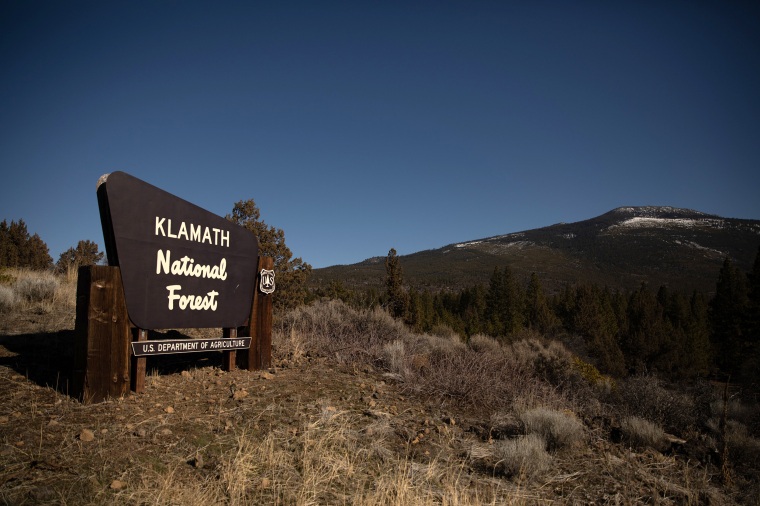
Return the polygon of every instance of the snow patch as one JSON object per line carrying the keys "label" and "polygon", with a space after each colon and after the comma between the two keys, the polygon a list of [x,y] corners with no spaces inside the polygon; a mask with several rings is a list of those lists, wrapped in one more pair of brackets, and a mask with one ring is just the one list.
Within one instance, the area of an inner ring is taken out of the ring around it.
{"label": "snow patch", "polygon": [[454,248],[464,248],[474,246],[478,244],[482,243],[481,239],[476,241],[472,241],[468,242],[460,243],[453,245]]}
{"label": "snow patch", "polygon": [[692,228],[700,226],[711,226],[717,228],[723,228],[725,221],[718,219],[699,219],[677,218],[634,217],[610,226],[607,230],[619,228]]}
{"label": "snow patch", "polygon": [[683,242],[679,240],[675,240],[674,243],[681,245],[706,252],[714,255],[721,256],[725,256],[725,252],[711,248],[705,247],[699,244],[692,241],[685,241]]}

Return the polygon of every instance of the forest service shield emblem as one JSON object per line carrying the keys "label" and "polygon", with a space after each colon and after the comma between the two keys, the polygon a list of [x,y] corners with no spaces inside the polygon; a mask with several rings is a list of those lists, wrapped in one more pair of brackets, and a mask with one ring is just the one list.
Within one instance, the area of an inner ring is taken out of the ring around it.
{"label": "forest service shield emblem", "polygon": [[260,291],[266,294],[270,294],[274,292],[275,288],[275,274],[274,270],[262,269],[260,275]]}

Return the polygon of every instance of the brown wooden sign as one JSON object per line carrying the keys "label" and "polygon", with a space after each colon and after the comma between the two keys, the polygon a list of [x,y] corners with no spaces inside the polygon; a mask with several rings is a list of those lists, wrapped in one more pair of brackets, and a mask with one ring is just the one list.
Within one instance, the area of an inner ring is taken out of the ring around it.
{"label": "brown wooden sign", "polygon": [[258,240],[253,233],[227,220],[123,172],[114,172],[102,178],[98,188],[98,199],[109,265],[120,267],[129,319],[138,327],[146,329],[241,327],[249,317],[257,274]]}

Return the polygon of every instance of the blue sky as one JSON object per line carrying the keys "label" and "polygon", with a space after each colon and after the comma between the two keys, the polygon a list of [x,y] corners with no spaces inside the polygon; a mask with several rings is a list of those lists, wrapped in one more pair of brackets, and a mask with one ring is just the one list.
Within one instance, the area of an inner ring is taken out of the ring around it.
{"label": "blue sky", "polygon": [[22,220],[47,243],[54,259],[83,238],[103,242],[94,188],[100,175],[120,169],[221,216],[229,213],[236,201],[254,198],[266,223],[283,229],[292,252],[317,268],[385,255],[392,246],[402,255],[468,240],[590,218],[623,205],[671,205],[731,217],[760,219],[760,5],[756,2],[653,2],[347,1],[343,2],[39,1],[4,0],[0,12],[0,219]]}

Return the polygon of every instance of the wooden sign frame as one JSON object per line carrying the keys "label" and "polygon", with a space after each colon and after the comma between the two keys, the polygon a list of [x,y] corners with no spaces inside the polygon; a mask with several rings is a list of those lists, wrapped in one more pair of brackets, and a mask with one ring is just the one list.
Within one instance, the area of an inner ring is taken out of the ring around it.
{"label": "wooden sign frame", "polygon": [[[138,394],[144,392],[147,360],[145,356],[139,357],[131,354],[131,341],[148,341],[148,329],[137,328],[129,319],[125,301],[120,269],[112,266],[84,266],[79,269],[75,331],[76,339],[74,350],[72,394],[86,404],[127,395],[130,389]],[[223,351],[223,368],[229,372],[237,367],[247,370],[267,369],[271,367],[272,311],[272,295],[254,289],[249,317],[244,326],[223,329],[223,339],[234,339],[241,336],[252,338],[248,350],[233,351]],[[258,271],[273,268],[273,259],[269,257],[258,257]]]}

